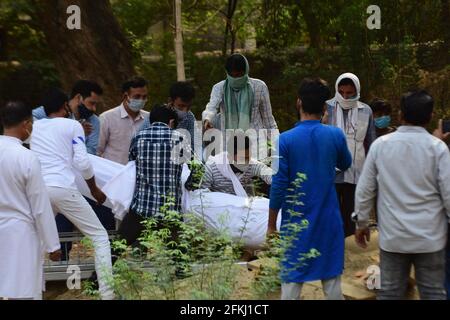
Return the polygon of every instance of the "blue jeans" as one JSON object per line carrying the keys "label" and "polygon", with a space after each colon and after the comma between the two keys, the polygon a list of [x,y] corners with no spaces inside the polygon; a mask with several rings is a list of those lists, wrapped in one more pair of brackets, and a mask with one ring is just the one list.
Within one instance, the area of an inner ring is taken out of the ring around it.
{"label": "blue jeans", "polygon": [[[116,227],[114,215],[110,209],[104,206],[99,206],[93,201],[87,198],[85,198],[93,209],[100,221],[107,231],[115,230]],[[56,219],[56,223],[58,232],[73,232],[74,226],[65,216],[61,214],[57,214]],[[61,261],[68,261],[69,259],[70,252],[72,248],[72,242],[61,242],[61,246],[62,256]]]}

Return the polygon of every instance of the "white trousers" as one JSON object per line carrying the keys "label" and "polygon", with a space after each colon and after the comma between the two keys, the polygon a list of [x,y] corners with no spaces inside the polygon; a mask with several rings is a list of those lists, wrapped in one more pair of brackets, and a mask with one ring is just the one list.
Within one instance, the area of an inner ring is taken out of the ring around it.
{"label": "white trousers", "polygon": [[111,251],[109,239],[108,235],[92,208],[79,191],[56,187],[47,187],[51,203],[55,214],[59,213],[63,214],[66,218],[76,226],[80,232],[90,239],[93,243],[95,254],[95,267],[98,279],[100,295],[103,300],[109,300],[114,299],[114,293],[110,283],[112,280],[112,272]]}
{"label": "white trousers", "polygon": [[[341,277],[339,276],[334,278],[326,280],[322,280],[323,291],[325,296],[325,299],[330,300],[344,300],[341,287]],[[300,300],[301,293],[303,285],[303,283],[282,283],[282,295],[281,300]]]}

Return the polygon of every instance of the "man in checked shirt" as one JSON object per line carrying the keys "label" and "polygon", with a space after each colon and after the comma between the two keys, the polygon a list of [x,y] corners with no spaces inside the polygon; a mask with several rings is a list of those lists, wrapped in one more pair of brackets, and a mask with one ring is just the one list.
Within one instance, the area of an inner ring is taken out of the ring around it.
{"label": "man in checked shirt", "polygon": [[153,107],[150,117],[150,125],[139,132],[132,140],[129,155],[129,161],[136,160],[136,184],[135,191],[129,212],[124,218],[119,228],[119,236],[126,241],[128,245],[137,246],[137,241],[145,227],[140,223],[146,219],[154,217],[162,217],[161,208],[168,203],[167,198],[174,198],[173,204],[167,209],[181,212],[181,176],[183,163],[190,159],[190,141],[181,133],[173,128],[177,128],[178,116],[174,109],[162,105]]}

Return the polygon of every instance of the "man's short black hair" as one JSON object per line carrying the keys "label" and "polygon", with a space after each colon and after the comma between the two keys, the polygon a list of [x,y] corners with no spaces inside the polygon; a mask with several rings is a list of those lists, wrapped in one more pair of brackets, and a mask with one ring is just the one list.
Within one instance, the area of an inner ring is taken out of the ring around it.
{"label": "man's short black hair", "polygon": [[339,82],[338,87],[343,86],[350,85],[354,87],[356,91],[356,87],[355,84],[352,79],[348,78],[345,78],[343,79]]}
{"label": "man's short black hair", "polygon": [[128,92],[131,88],[142,88],[147,86],[148,84],[148,83],[144,78],[140,77],[133,77],[125,82],[122,86],[122,92],[124,93]]}
{"label": "man's short black hair", "polygon": [[[234,155],[237,155],[239,150],[238,149],[238,144],[241,139],[241,137],[237,135],[234,136],[234,142],[233,140],[234,146]],[[250,138],[247,136],[245,136],[244,145],[245,150],[250,150]]]}
{"label": "man's short black hair", "polygon": [[96,95],[101,95],[103,94],[103,90],[101,86],[97,83],[93,81],[85,80],[80,80],[75,83],[75,84],[72,89],[72,90],[70,98],[72,99],[77,95],[79,94],[85,99],[91,96],[93,91]]}
{"label": "man's short black hair", "polygon": [[23,102],[17,101],[11,101],[6,103],[5,107],[0,108],[0,120],[1,126],[5,129],[13,128],[18,125],[24,121],[32,119],[32,112],[31,108],[27,107]]}
{"label": "man's short black hair", "polygon": [[244,57],[240,54],[233,54],[227,58],[225,66],[227,72],[230,76],[233,71],[238,72],[245,72],[246,70],[246,62]]}
{"label": "man's short black hair", "polygon": [[195,90],[193,86],[188,82],[181,82],[181,81],[173,84],[170,89],[170,97],[173,101],[180,97],[183,102],[191,102],[195,97]]}
{"label": "man's short black hair", "polygon": [[178,125],[178,116],[174,108],[170,107],[166,105],[155,105],[152,109],[150,115],[150,123],[152,124],[156,122],[160,122],[164,123],[168,125],[171,120],[174,120],[174,123],[175,129]]}
{"label": "man's short black hair", "polygon": [[59,111],[63,108],[65,107],[65,105],[68,101],[68,96],[60,89],[56,88],[52,88],[45,94],[42,100],[41,105],[44,106],[45,112],[48,117],[51,113],[55,113]]}
{"label": "man's short black hair", "polygon": [[298,98],[301,99],[303,112],[310,114],[322,114],[324,107],[325,103],[331,96],[331,92],[326,82],[319,78],[311,79],[313,78],[307,78],[302,81],[298,90]]}
{"label": "man's short black hair", "polygon": [[391,104],[385,100],[384,99],[376,98],[370,103],[370,106],[372,110],[373,113],[390,114],[391,114],[392,110]]}
{"label": "man's short black hair", "polygon": [[428,124],[431,120],[434,106],[434,102],[433,98],[429,95],[427,91],[423,90],[415,90],[407,93],[402,96],[401,101],[401,111],[404,119],[407,123],[418,126],[423,126]]}

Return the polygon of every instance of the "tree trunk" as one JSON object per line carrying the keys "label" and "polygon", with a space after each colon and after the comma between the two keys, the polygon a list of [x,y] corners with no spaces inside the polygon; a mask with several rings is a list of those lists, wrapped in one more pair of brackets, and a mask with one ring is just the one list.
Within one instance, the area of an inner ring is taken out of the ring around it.
{"label": "tree trunk", "polygon": [[238,0],[228,0],[228,6],[226,18],[226,27],[224,37],[224,44],[222,52],[224,56],[227,54],[228,46],[228,39],[230,32],[232,36],[232,46],[231,53],[235,52],[234,51],[234,49],[235,39],[234,40],[233,37],[235,38],[235,35],[233,35],[232,29],[233,29],[232,25],[232,21],[234,14],[236,10]]}
{"label": "tree trunk", "polygon": [[181,4],[181,0],[175,0],[175,4],[174,8],[175,14],[175,29],[175,35],[176,33],[175,40],[176,66],[177,66],[177,81],[186,81],[185,70],[184,58],[183,45],[182,27]]}
{"label": "tree trunk", "polygon": [[[97,81],[104,89],[104,106],[99,108],[98,113],[118,105],[121,99],[121,84],[135,73],[132,63],[131,47],[113,14],[109,0],[33,0],[40,23],[49,47],[54,54],[54,59],[56,67],[59,72],[62,86],[67,92],[78,79],[87,79]],[[69,5],[78,5],[81,10],[81,30],[69,30],[66,25],[67,19],[71,16],[66,12]]]}
{"label": "tree trunk", "polygon": [[297,0],[297,3],[300,9],[305,20],[310,40],[310,45],[312,48],[319,49],[321,46],[321,42],[322,42],[319,28],[320,24],[312,9],[313,1],[307,1]]}
{"label": "tree trunk", "polygon": [[234,54],[236,45],[236,35],[237,31],[232,29],[231,32],[231,46],[230,48],[231,54]]}

